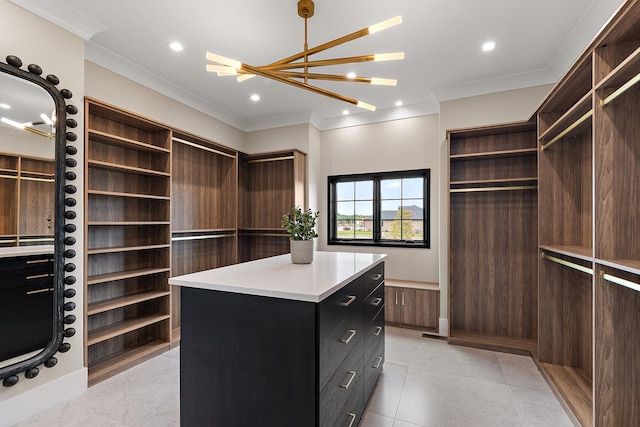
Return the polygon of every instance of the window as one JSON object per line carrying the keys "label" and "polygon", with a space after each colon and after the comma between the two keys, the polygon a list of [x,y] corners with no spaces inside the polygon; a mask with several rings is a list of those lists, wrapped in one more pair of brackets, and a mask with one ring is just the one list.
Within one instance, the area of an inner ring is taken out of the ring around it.
{"label": "window", "polygon": [[329,244],[363,245],[376,246],[429,247],[429,186],[430,169],[421,170],[333,176],[328,177],[329,199]]}

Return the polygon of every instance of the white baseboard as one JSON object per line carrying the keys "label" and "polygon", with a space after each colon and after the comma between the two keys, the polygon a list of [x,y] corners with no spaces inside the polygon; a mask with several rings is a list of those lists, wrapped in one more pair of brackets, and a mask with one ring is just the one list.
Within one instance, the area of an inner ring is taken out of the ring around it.
{"label": "white baseboard", "polygon": [[448,319],[446,318],[439,318],[439,335],[441,336],[448,337],[449,333],[449,326]]}

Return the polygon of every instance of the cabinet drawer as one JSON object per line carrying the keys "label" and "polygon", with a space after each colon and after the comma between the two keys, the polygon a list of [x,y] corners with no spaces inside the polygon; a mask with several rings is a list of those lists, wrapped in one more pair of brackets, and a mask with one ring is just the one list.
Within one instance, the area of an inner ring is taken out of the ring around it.
{"label": "cabinet drawer", "polygon": [[362,305],[363,295],[362,286],[363,278],[361,276],[356,279],[331,295],[320,303],[318,309],[318,317],[319,341],[321,342],[336,329],[336,327],[348,317],[357,318],[361,318],[362,314]]}
{"label": "cabinet drawer", "polygon": [[53,271],[53,259],[52,255],[8,258],[0,260],[0,270],[2,273],[0,276],[0,289],[9,289],[26,286],[30,287],[37,286],[44,284],[52,283]]}
{"label": "cabinet drawer", "polygon": [[352,394],[357,394],[352,398],[357,401],[358,397],[363,398],[363,367],[364,359],[363,352],[362,341],[360,338],[354,347],[342,364],[338,367],[325,388],[320,394],[319,403],[320,427],[334,427],[338,418],[346,418],[341,416],[344,409],[350,410],[346,402],[354,402],[351,400]]}
{"label": "cabinet drawer", "polygon": [[319,392],[323,389],[332,376],[336,369],[351,352],[358,348],[362,349],[363,326],[361,312],[359,316],[348,316],[324,339],[320,342],[319,349],[319,364],[320,368],[319,379]]}
{"label": "cabinet drawer", "polygon": [[378,285],[384,281],[384,263],[380,263],[369,270],[363,274],[364,280],[364,292],[366,296],[373,291]]}
{"label": "cabinet drawer", "polygon": [[371,394],[383,367],[385,353],[384,341],[382,339],[372,353],[368,355],[368,359],[364,366],[364,397],[370,398]]}
{"label": "cabinet drawer", "polygon": [[365,326],[364,333],[364,348],[365,358],[368,358],[380,342],[384,343],[385,331],[384,329],[385,325],[384,308],[381,308],[371,323]]}
{"label": "cabinet drawer", "polygon": [[371,322],[376,315],[385,304],[384,298],[385,299],[384,291],[385,287],[383,282],[378,287],[365,298],[363,303],[364,305],[364,321],[365,325],[369,322]]}
{"label": "cabinet drawer", "polygon": [[363,384],[362,384],[364,377],[360,376],[358,379],[359,383],[354,386],[354,390],[348,398],[344,406],[340,411],[333,425],[337,427],[357,427],[362,417],[365,405],[364,396],[362,392],[363,388]]}

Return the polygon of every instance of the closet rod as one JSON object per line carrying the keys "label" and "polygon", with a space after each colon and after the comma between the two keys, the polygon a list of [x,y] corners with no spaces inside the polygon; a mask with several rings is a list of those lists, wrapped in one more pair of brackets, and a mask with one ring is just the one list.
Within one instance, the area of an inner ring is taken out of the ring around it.
{"label": "closet rod", "polygon": [[174,141],[187,145],[210,152],[234,159],[236,158],[236,156],[217,150],[195,143],[175,137],[172,137],[173,141]]}
{"label": "closet rod", "polygon": [[640,73],[632,78],[626,83],[611,94],[603,100],[600,101],[601,106],[605,106],[639,82],[640,82]]}
{"label": "closet rod", "polygon": [[267,158],[263,159],[249,160],[245,163],[257,163],[268,162],[286,160],[293,160],[295,156],[285,156],[281,157]]}
{"label": "closet rod", "polygon": [[592,116],[593,114],[593,110],[590,110],[559,134],[541,147],[542,151],[543,151],[561,139]]}
{"label": "closet rod", "polygon": [[52,179],[42,178],[37,178],[21,176],[20,179],[22,180],[26,180],[44,182],[55,182],[55,179],[51,178]]}
{"label": "closet rod", "polygon": [[478,192],[483,192],[504,191],[527,190],[537,189],[537,186],[510,186],[508,187],[490,187],[474,188],[454,189],[450,189],[450,193],[457,193]]}
{"label": "closet rod", "polygon": [[625,287],[633,290],[640,293],[640,285],[634,282],[611,275],[605,273],[601,271],[602,278],[608,281]]}
{"label": "closet rod", "polygon": [[54,238],[21,238],[20,241],[25,242],[49,242],[49,241],[53,242],[54,240]]}
{"label": "closet rod", "polygon": [[171,241],[188,241],[197,240],[212,239],[229,237],[233,237],[236,235],[232,234],[218,234],[216,235],[203,235],[191,236],[177,237],[173,237],[172,236]]}
{"label": "closet rod", "polygon": [[13,239],[9,240],[0,240],[0,244],[13,243],[17,242],[17,239]]}
{"label": "closet rod", "polygon": [[14,179],[18,179],[18,177],[17,176],[7,175],[0,175],[0,178]]}
{"label": "closet rod", "polygon": [[557,263],[574,269],[588,274],[593,275],[593,269],[591,268],[585,267],[575,263],[558,258],[551,256],[547,255],[543,252],[541,256],[543,258]]}

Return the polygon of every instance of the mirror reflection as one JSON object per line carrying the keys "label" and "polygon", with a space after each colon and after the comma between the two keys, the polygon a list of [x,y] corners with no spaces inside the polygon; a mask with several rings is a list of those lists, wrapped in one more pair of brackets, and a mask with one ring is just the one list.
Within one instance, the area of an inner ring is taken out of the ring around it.
{"label": "mirror reflection", "polygon": [[54,324],[54,276],[53,267],[54,263],[55,139],[55,103],[52,97],[41,87],[29,81],[0,72],[0,326],[0,368],[29,358],[41,351],[53,338]]}

